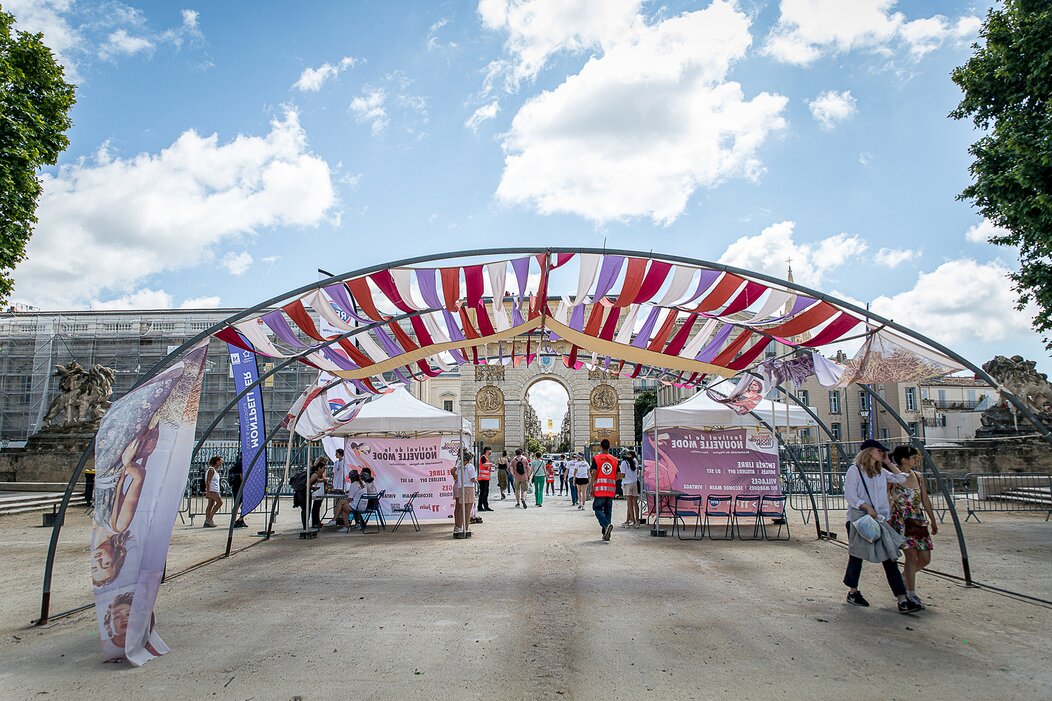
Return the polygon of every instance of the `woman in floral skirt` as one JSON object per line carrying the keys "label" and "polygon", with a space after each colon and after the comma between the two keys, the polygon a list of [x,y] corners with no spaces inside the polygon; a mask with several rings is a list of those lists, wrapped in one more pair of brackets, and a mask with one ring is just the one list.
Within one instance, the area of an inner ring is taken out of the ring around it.
{"label": "woman in floral skirt", "polygon": [[911,446],[899,446],[893,452],[891,458],[908,477],[903,484],[888,484],[891,513],[889,522],[905,539],[902,547],[905,554],[904,575],[908,598],[923,607],[923,603],[916,592],[916,574],[930,564],[933,546],[931,536],[938,533],[938,528],[922,473],[918,471],[924,462],[918,450]]}

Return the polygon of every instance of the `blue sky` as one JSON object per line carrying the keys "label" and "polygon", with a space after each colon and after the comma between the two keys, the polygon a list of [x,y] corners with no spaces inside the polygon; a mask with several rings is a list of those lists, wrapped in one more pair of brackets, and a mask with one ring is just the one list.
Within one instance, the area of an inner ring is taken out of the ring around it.
{"label": "blue sky", "polygon": [[79,86],[70,148],[46,175],[39,224],[26,261],[16,271],[16,299],[48,309],[247,305],[312,280],[318,266],[337,272],[421,253],[495,246],[608,245],[719,260],[783,276],[790,256],[797,281],[859,301],[956,347],[980,363],[998,352],[1048,360],[1004,278],[1015,256],[984,242],[992,227],[955,196],[968,182],[968,146],[977,136],[968,124],[946,119],[960,97],[948,74],[966,59],[988,2],[792,0],[653,3],[634,0],[485,0],[481,2],[313,3],[90,2],[86,0],[7,0],[20,28],[42,31]]}

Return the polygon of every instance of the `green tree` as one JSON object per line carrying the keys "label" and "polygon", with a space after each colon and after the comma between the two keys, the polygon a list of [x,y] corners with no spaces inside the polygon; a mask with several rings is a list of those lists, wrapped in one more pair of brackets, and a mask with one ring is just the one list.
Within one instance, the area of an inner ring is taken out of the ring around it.
{"label": "green tree", "polygon": [[974,180],[958,197],[973,201],[982,215],[1008,232],[991,238],[990,244],[1018,247],[1020,270],[1011,274],[1018,297],[1018,309],[1033,301],[1039,310],[1032,324],[1042,334],[1047,348],[1052,349],[1052,206],[1052,5],[1046,0],[1005,0],[1003,9],[990,9],[979,35],[986,45],[976,44],[970,61],[953,71],[952,80],[964,91],[964,98],[950,116],[955,119],[969,119],[985,134],[968,149],[974,160],[969,168]]}
{"label": "green tree", "polygon": [[637,395],[634,402],[635,436],[637,444],[642,444],[642,429],[644,417],[657,406],[657,395],[655,390],[646,390]]}
{"label": "green tree", "polygon": [[66,133],[72,124],[68,114],[75,101],[74,86],[65,82],[63,69],[43,42],[42,35],[12,30],[14,17],[0,10],[0,302],[6,301],[14,286],[9,272],[25,257],[26,247],[36,221],[35,209],[42,188],[37,169],[55,164],[59,155],[69,144]]}
{"label": "green tree", "polygon": [[532,458],[533,454],[545,452],[545,447],[536,437],[528,437],[526,440],[525,450],[528,452],[530,457]]}

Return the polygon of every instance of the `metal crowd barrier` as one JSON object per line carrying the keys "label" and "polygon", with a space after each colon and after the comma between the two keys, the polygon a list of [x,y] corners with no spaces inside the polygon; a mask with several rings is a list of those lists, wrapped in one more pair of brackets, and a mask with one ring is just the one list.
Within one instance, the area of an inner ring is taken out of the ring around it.
{"label": "metal crowd barrier", "polygon": [[[820,511],[847,511],[847,506],[844,496],[844,472],[813,471],[805,471],[803,477],[797,472],[785,471],[782,476],[783,492],[787,497],[789,508],[799,513],[804,523],[809,523],[813,512],[807,486],[814,497]],[[938,485],[937,481],[933,476],[925,475],[927,491],[934,512],[940,523],[944,522],[948,509],[948,504]],[[949,487],[951,499],[956,499],[956,490],[955,481],[951,478],[943,476]]]}
{"label": "metal crowd barrier", "polygon": [[962,479],[967,511],[966,521],[974,517],[981,524],[978,513],[999,512],[1046,512],[1046,522],[1052,514],[1052,475],[1041,473],[970,473]]}

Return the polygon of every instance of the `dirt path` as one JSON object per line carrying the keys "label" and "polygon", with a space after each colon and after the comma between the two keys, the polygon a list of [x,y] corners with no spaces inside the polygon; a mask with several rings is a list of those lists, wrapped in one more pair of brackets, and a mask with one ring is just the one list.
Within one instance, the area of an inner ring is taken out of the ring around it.
{"label": "dirt path", "polygon": [[[591,511],[579,512],[561,498],[550,499],[542,509],[514,510],[511,500],[496,502],[470,540],[452,541],[445,526],[373,536],[326,534],[311,542],[286,535],[165,583],[157,607],[160,632],[174,651],[140,669],[101,662],[93,612],[78,614],[41,629],[26,625],[37,611],[39,576],[48,532],[34,527],[40,516],[1,519],[0,698],[141,698],[322,699],[355,697],[548,699],[641,698],[708,699],[743,698],[978,698],[983,693],[1014,699],[1048,698],[1052,675],[1047,663],[1052,634],[1052,611],[926,576],[919,583],[930,610],[918,616],[897,615],[878,566],[866,566],[861,586],[875,606],[864,610],[843,604],[843,550],[813,539],[813,529],[795,522],[793,543],[684,541],[650,538],[645,530],[615,530],[612,543],[602,543]],[[1030,584],[1032,593],[1052,599],[1052,526],[1038,517],[1014,516],[968,525],[970,542],[980,578]],[[71,515],[57,573],[56,610],[87,600],[86,516]],[[171,571],[218,551],[226,534],[176,524]],[[936,556],[936,565],[956,572],[951,562]],[[281,526],[293,529],[293,513],[284,514]],[[614,521],[623,520],[624,505],[617,502]],[[251,543],[251,535],[239,531],[238,544]]]}

